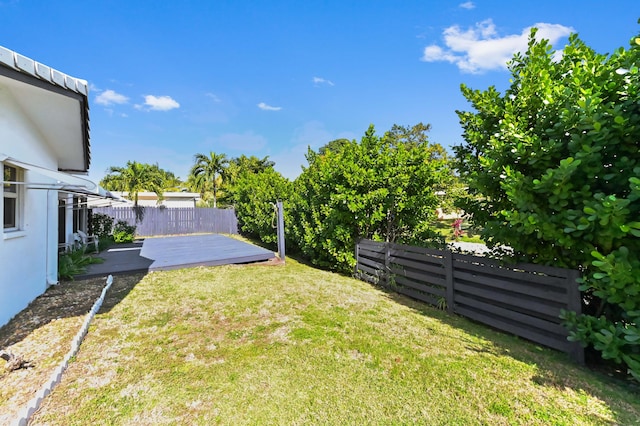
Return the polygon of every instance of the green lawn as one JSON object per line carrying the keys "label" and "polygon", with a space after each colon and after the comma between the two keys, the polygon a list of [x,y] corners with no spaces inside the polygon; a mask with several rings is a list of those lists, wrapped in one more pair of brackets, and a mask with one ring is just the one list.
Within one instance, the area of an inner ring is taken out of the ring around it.
{"label": "green lawn", "polygon": [[630,424],[640,419],[640,397],[624,386],[569,363],[564,355],[491,330],[471,322],[382,291],[360,281],[315,269],[288,259],[286,266],[233,266],[190,269],[148,274],[131,290],[110,293],[102,311],[96,317],[83,346],[55,391],[47,398],[31,424],[64,425],[173,424],[177,425],[244,424],[527,424]]}

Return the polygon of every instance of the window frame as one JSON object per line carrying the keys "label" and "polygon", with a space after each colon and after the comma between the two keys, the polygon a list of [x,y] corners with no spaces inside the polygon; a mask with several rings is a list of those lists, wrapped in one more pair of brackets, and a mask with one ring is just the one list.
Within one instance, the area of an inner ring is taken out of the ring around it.
{"label": "window frame", "polygon": [[[3,210],[3,233],[11,233],[23,230],[22,229],[23,221],[23,207],[24,193],[23,189],[24,185],[24,169],[11,164],[3,163],[3,182],[5,182],[4,173],[5,175],[7,169],[13,169],[15,172],[15,177],[9,177],[15,179],[8,182],[16,182],[14,183],[4,183],[2,186]],[[6,199],[11,199],[15,200],[13,226],[5,226],[6,219],[4,215]],[[11,190],[7,190],[8,187]]]}

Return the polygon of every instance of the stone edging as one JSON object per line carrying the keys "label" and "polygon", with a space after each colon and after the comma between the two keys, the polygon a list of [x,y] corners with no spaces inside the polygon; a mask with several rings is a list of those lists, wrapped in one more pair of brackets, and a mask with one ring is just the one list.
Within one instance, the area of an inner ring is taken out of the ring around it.
{"label": "stone edging", "polygon": [[64,372],[67,368],[70,361],[77,353],[82,342],[88,331],[89,326],[93,318],[100,308],[103,302],[107,292],[113,283],[113,276],[109,275],[101,294],[87,315],[83,324],[71,343],[71,348],[60,364],[54,371],[49,380],[37,393],[20,412],[18,416],[11,425],[16,426],[27,426],[30,418],[39,408],[44,398],[50,394],[53,389],[60,381]]}

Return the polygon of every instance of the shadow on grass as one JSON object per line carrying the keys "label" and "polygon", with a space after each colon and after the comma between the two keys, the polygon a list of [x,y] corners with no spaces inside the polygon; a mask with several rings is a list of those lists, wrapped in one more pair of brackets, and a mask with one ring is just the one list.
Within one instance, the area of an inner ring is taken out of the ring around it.
{"label": "shadow on grass", "polygon": [[[16,315],[6,324],[0,328],[0,349],[11,346],[25,339],[36,330],[56,320],[87,315],[90,310],[100,295],[106,283],[106,277],[96,277],[87,279],[74,281],[64,281],[57,285],[50,288],[31,302],[27,307]],[[110,289],[107,293],[100,312],[108,311],[125,297],[145,275],[144,273],[133,274],[116,276]]]}
{"label": "shadow on grass", "polygon": [[114,276],[114,280],[110,290],[106,293],[105,298],[99,312],[99,314],[108,312],[121,302],[146,275],[146,273],[133,273],[131,274],[125,274]]}
{"label": "shadow on grass", "polygon": [[[610,404],[616,397],[611,394],[610,390],[599,388],[603,383],[629,394],[631,400],[640,397],[640,385],[629,378],[619,366],[607,366],[592,364],[581,366],[571,361],[567,354],[554,350],[461,316],[451,315],[446,312],[428,304],[410,298],[378,285],[369,284],[386,293],[389,298],[395,302],[408,307],[421,314],[438,320],[452,327],[463,330],[467,334],[491,343],[481,344],[470,339],[463,343],[465,348],[473,352],[490,354],[496,356],[507,356],[524,363],[537,366],[536,372],[530,379],[538,385],[553,387],[561,390],[568,387],[577,390],[585,390],[578,383],[588,385],[588,392]],[[580,375],[577,381],[576,373]]]}

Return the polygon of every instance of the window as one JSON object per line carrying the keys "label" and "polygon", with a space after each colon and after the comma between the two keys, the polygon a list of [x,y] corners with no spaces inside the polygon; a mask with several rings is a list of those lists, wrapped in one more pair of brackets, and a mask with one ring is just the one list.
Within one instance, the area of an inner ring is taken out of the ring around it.
{"label": "window", "polygon": [[20,225],[20,220],[21,190],[20,186],[14,182],[19,182],[21,178],[21,172],[18,168],[4,164],[3,185],[3,213],[4,221],[3,225],[5,231],[11,231],[18,230]]}

